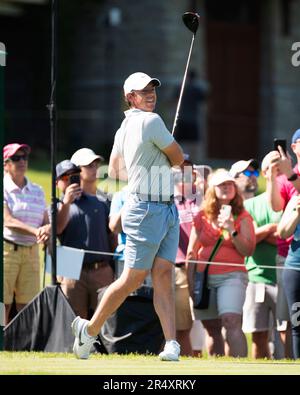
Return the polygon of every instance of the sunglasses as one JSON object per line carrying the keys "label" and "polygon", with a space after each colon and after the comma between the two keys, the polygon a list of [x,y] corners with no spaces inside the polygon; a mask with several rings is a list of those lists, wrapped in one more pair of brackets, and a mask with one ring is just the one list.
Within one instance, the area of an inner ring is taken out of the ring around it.
{"label": "sunglasses", "polygon": [[[75,175],[76,174],[77,176],[77,173],[69,173],[65,174],[60,177],[59,176],[59,180],[65,181],[65,182],[69,181],[69,179],[70,177]],[[79,178],[79,175],[78,176]]]}
{"label": "sunglasses", "polygon": [[10,161],[15,162],[19,162],[22,158],[22,160],[27,161],[28,159],[28,155],[24,154],[25,155],[14,155],[7,159]]}
{"label": "sunglasses", "polygon": [[244,170],[242,173],[246,176],[248,177],[253,176],[258,177],[259,175],[259,171],[257,170],[249,171],[251,170]]}

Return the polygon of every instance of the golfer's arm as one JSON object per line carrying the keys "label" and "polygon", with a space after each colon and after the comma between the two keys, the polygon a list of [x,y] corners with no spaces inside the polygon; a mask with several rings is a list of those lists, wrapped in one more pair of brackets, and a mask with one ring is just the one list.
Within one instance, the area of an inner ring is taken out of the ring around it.
{"label": "golfer's arm", "polygon": [[170,145],[163,149],[162,150],[162,151],[167,157],[172,167],[175,166],[179,166],[183,163],[184,159],[182,150],[179,144],[175,141],[173,141]]}
{"label": "golfer's arm", "polygon": [[120,156],[113,153],[112,153],[110,157],[110,159],[108,169],[108,174],[110,178],[119,179],[123,181],[127,181],[128,179],[127,171],[123,157]]}

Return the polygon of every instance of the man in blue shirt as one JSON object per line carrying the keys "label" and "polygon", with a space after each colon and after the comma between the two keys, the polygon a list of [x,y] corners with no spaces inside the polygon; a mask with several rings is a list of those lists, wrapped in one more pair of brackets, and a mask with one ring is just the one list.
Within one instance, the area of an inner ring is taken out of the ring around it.
{"label": "man in blue shirt", "polygon": [[[75,174],[80,175],[80,169],[67,159],[56,166],[57,184],[59,189],[63,194],[58,208],[57,217],[57,229],[58,237],[62,245],[76,248],[86,250],[98,251],[111,253],[112,249],[110,243],[108,224],[109,209],[105,202],[99,200],[97,196],[85,192],[78,183],[70,183],[70,176]],[[110,256],[90,253],[85,253],[81,275],[79,280],[64,278],[61,281],[61,286],[63,291],[67,297],[75,313],[83,317],[88,318],[90,311],[95,311],[97,304],[97,290],[108,285],[113,281],[114,276]]]}

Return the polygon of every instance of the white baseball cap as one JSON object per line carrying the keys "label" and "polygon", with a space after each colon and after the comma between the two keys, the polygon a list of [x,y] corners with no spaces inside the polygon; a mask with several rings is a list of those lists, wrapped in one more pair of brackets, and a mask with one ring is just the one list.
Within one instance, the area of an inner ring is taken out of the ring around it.
{"label": "white baseball cap", "polygon": [[123,88],[124,88],[124,92],[125,96],[129,93],[134,90],[140,90],[144,88],[151,82],[153,82],[155,86],[161,86],[161,82],[156,78],[153,78],[146,74],[142,72],[137,72],[132,74],[125,80]]}
{"label": "white baseball cap", "polygon": [[217,186],[225,182],[230,181],[234,182],[235,184],[235,179],[231,176],[229,172],[225,170],[218,170],[215,173],[211,174],[211,175],[208,182],[209,184],[209,186]]}
{"label": "white baseball cap", "polygon": [[251,159],[247,160],[241,160],[233,164],[230,169],[229,172],[232,177],[236,177],[245,170],[251,165],[255,170],[258,170],[259,166],[258,161],[255,159]]}
{"label": "white baseball cap", "polygon": [[77,166],[86,166],[93,162],[93,161],[98,160],[104,162],[104,158],[102,156],[98,155],[95,154],[94,151],[88,148],[81,148],[74,153],[71,158],[71,162],[75,164]]}
{"label": "white baseball cap", "polygon": [[279,160],[280,156],[279,152],[274,150],[270,152],[263,158],[261,165],[261,168],[263,172],[267,171],[267,170],[271,164],[276,162]]}

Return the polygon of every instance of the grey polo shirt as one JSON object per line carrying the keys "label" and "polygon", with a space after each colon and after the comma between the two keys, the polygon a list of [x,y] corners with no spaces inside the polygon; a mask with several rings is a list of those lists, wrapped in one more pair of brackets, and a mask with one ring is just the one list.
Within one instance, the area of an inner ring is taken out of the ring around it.
{"label": "grey polo shirt", "polygon": [[[108,219],[109,213],[109,209],[105,202],[99,200],[97,197],[92,195],[82,194],[81,198],[70,204],[69,221],[63,232],[58,237],[62,245],[88,250],[111,252],[109,237]],[[102,260],[110,261],[112,256],[86,253],[84,257],[84,263],[93,263]]]}
{"label": "grey polo shirt", "polygon": [[161,196],[165,200],[169,200],[171,195],[174,193],[173,178],[169,161],[167,156],[161,151],[175,141],[173,137],[158,114],[151,112],[147,112],[137,109],[131,109],[125,112],[125,118],[115,136],[114,145],[112,150],[112,154],[124,157],[124,159],[128,175],[128,190],[132,193],[138,193],[145,196],[150,195],[152,201],[159,200]]}

